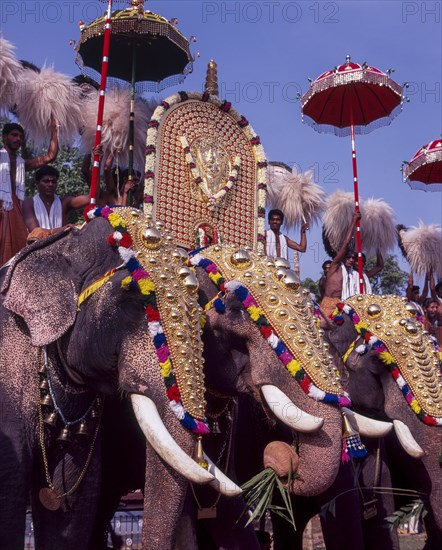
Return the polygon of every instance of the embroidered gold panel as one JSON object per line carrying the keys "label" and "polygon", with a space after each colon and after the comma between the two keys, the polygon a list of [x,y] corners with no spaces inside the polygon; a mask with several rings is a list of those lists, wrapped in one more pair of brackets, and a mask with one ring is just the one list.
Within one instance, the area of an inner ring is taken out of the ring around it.
{"label": "embroidered gold panel", "polygon": [[323,391],[338,395],[343,393],[339,380],[339,375],[328,352],[328,343],[324,342],[322,331],[318,326],[313,310],[313,303],[309,297],[309,292],[301,287],[297,275],[288,268],[288,261],[280,259],[273,260],[260,253],[242,250],[238,251],[237,247],[227,245],[215,246],[203,250],[202,256],[214,262],[226,280],[236,280],[245,286],[255,299],[279,337],[316,386]]}
{"label": "embroidered gold panel", "polygon": [[129,208],[119,208],[116,213],[126,221],[128,230],[133,240],[133,249],[137,254],[137,258],[154,282],[157,304],[170,353],[182,401],[185,408],[195,419],[204,420],[206,405],[204,395],[203,354],[199,316],[201,310],[197,301],[198,284],[194,271],[186,266],[187,254],[183,249],[178,248],[174,239],[163,227],[161,223],[154,223],[151,217],[138,210]]}
{"label": "embroidered gold panel", "polygon": [[360,318],[367,326],[369,331],[383,342],[394,359],[402,376],[424,412],[437,418],[442,416],[442,391],[439,370],[439,356],[432,339],[424,331],[423,325],[415,320],[416,311],[413,305],[407,302],[403,297],[391,296],[358,295],[346,300],[347,304],[354,309]]}

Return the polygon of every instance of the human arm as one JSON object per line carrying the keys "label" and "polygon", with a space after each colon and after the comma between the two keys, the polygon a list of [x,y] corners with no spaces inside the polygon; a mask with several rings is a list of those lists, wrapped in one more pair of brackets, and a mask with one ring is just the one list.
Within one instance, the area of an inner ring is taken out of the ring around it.
{"label": "human arm", "polygon": [[423,304],[427,296],[428,292],[429,282],[430,274],[428,273],[426,273],[423,289],[418,301],[420,303],[418,304]]}
{"label": "human arm", "polygon": [[435,279],[432,271],[431,269],[429,276],[429,280],[430,296],[434,299],[438,299],[435,287]]}
{"label": "human arm", "polygon": [[340,265],[346,254],[348,246],[353,236],[354,229],[356,225],[357,221],[361,219],[361,213],[355,211],[353,215],[351,223],[344,238],[343,244],[340,249],[337,253],[332,262],[332,266],[334,264]]}
{"label": "human arm", "polygon": [[303,223],[301,227],[301,235],[300,244],[299,244],[294,241],[293,241],[286,236],[286,238],[287,246],[292,249],[302,253],[306,251],[307,244],[306,233],[307,229],[308,231],[309,226],[307,223]]}
{"label": "human arm", "polygon": [[51,162],[56,159],[58,152],[59,148],[58,139],[58,126],[53,115],[51,115],[51,136],[48,151],[46,154],[38,157],[25,159],[25,170],[36,170],[41,167]]}
{"label": "human arm", "polygon": [[28,198],[23,201],[22,208],[22,212],[24,221],[27,228],[29,232],[40,226],[39,222],[35,214],[34,207],[34,202],[32,198]]}
{"label": "human arm", "polygon": [[413,301],[412,291],[413,283],[414,285],[413,273],[414,272],[410,271],[408,282],[406,290],[406,297],[408,301]]}
{"label": "human arm", "polygon": [[376,260],[376,265],[371,269],[366,272],[367,277],[370,278],[376,276],[384,267],[384,260],[382,255],[380,251],[378,250],[377,249]]}

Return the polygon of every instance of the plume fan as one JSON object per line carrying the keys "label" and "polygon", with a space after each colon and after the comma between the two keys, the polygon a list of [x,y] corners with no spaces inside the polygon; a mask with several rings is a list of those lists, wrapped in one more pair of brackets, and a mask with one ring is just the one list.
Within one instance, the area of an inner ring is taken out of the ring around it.
{"label": "plume fan", "polygon": [[[378,249],[384,256],[388,250],[393,249],[396,242],[397,234],[394,211],[384,200],[371,198],[367,200],[360,200],[361,222],[360,222],[363,250],[367,256],[374,254]],[[354,211],[354,198],[352,193],[338,190],[328,197],[326,203],[326,210],[323,217],[323,235],[324,245],[328,251],[337,252],[341,247],[348,229],[351,223]]]}
{"label": "plume fan", "polygon": [[442,230],[441,226],[433,225],[424,225],[421,221],[418,227],[412,227],[407,230],[402,229],[399,233],[403,248],[405,250],[407,259],[413,272],[422,277],[431,270],[436,277],[442,277]]}
{"label": "plume fan", "polygon": [[[120,166],[127,166],[128,162],[129,131],[130,97],[130,89],[121,87],[112,87],[107,91],[102,127],[102,137],[101,142],[104,150],[107,154],[112,153]],[[156,106],[153,101],[148,102],[140,97],[135,99],[135,117],[136,121],[134,139],[134,169],[144,172],[144,152],[146,140],[148,123]],[[83,122],[80,148],[83,153],[89,153],[92,149],[94,144],[96,128],[95,124],[98,101],[98,95],[96,91],[91,89],[83,106]]]}
{"label": "plume fan", "polygon": [[17,92],[18,83],[20,80],[20,75],[23,69],[21,64],[16,58],[14,54],[15,47],[11,43],[0,36],[0,107],[0,111],[7,111],[12,108],[15,101],[15,96]]}
{"label": "plume fan", "polygon": [[78,133],[81,123],[81,113],[80,88],[65,75],[56,71],[51,67],[44,67],[38,72],[31,68],[24,68],[21,73],[19,89],[15,99],[15,111],[26,131],[27,136],[38,149],[46,144],[50,133],[51,115],[53,115],[59,127],[59,141],[61,145],[71,145]]}
{"label": "plume fan", "polygon": [[312,171],[298,173],[295,166],[291,171],[286,164],[272,162],[269,167],[267,182],[267,205],[275,208],[279,208],[284,214],[284,223],[287,229],[289,229],[304,222],[311,223],[317,222],[325,208],[325,194],[322,188],[318,185],[314,183]]}

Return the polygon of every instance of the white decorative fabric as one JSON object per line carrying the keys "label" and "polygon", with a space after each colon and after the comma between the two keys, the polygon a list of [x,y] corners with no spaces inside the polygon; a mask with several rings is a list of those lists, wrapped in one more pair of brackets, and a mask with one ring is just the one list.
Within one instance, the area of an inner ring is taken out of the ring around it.
{"label": "white decorative fabric", "polygon": [[[12,196],[10,172],[10,162],[9,155],[6,149],[0,149],[0,199],[3,203],[3,209],[7,211],[11,211],[13,206],[12,201]],[[16,156],[16,179],[15,183],[16,187],[15,191],[17,198],[21,201],[23,201],[25,196],[25,161],[20,156]]]}
{"label": "white decorative fabric", "polygon": [[358,280],[354,278],[354,271],[350,268],[348,272],[344,264],[341,264],[342,276],[342,285],[341,300],[345,300],[350,297],[358,293],[356,282]]}
{"label": "white decorative fabric", "polygon": [[[267,256],[272,257],[277,257],[276,246],[276,236],[274,232],[270,229],[266,231],[266,250]],[[288,259],[288,250],[286,238],[284,235],[280,234],[279,236],[280,248],[280,253],[279,257],[286,259]]]}
{"label": "white decorative fabric", "polygon": [[[366,274],[364,273],[363,272],[364,286],[364,290],[365,294],[372,294],[372,288],[368,278]],[[357,270],[353,270],[354,283],[355,285],[356,290],[355,294],[360,294],[359,289],[359,274]]]}
{"label": "white decorative fabric", "polygon": [[54,200],[51,206],[49,214],[43,202],[38,194],[36,194],[33,199],[34,205],[34,211],[40,227],[44,229],[54,229],[62,226],[62,204],[60,198],[56,195],[54,195]]}

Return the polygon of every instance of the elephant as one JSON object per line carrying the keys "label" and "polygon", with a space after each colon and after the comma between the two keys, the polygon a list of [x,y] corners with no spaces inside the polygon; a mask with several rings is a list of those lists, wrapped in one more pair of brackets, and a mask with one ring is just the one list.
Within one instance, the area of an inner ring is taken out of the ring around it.
{"label": "elephant", "polygon": [[[0,314],[0,380],[2,412],[0,423],[1,454],[0,459],[0,549],[10,550],[24,548],[25,511],[30,493],[36,548],[47,550],[87,550],[100,492],[101,466],[100,423],[105,397],[129,396],[137,420],[148,441],[145,449],[146,475],[143,532],[146,548],[170,550],[189,483],[208,483],[229,495],[240,493],[240,489],[218,471],[208,459],[208,469],[197,447],[198,434],[207,431],[204,421],[204,385],[200,370],[202,353],[196,296],[197,282],[193,273],[183,265],[183,254],[176,247],[172,238],[139,211],[123,208],[116,213],[107,208],[90,211],[93,221],[81,229],[70,229],[39,241],[21,251],[0,274],[1,293]],[[174,383],[167,361],[171,356],[179,381]],[[157,311],[160,311],[169,349],[165,346]],[[165,502],[164,513],[159,514],[155,502]],[[147,276],[144,265],[148,267],[155,283]],[[161,360],[159,349],[166,353]],[[75,436],[75,444],[68,444]],[[155,300],[152,291],[155,284]]]}
{"label": "elephant", "polygon": [[[346,386],[356,410],[372,417],[393,422],[394,430],[385,440],[393,486],[418,491],[421,495],[427,510],[424,522],[428,538],[425,549],[441,548],[442,544],[442,501],[440,493],[442,479],[439,458],[442,445],[442,397],[440,379],[440,354],[433,340],[416,319],[416,309],[404,299],[396,296],[375,296],[366,295],[352,298],[338,305],[338,312],[333,316],[337,329],[330,331],[329,340],[344,359],[347,372]],[[404,503],[398,498],[398,505]]]}
{"label": "elephant", "polygon": [[[299,478],[293,483],[297,491],[303,495],[317,494],[325,491],[333,482],[340,467],[342,428],[342,416],[337,407],[310,399],[281,363],[278,357],[268,344],[234,293],[228,292],[223,302],[225,310],[222,314],[214,308],[208,308],[203,338],[205,345],[205,379],[208,390],[218,398],[227,400],[242,395],[249,395],[264,414],[262,430],[273,414],[285,421],[296,431],[300,453]],[[206,266],[206,274],[194,256],[193,263],[197,270],[200,283],[200,304],[204,306],[212,303],[217,291],[210,279],[214,280],[214,265]],[[242,257],[242,273],[249,257],[253,259],[254,268],[258,271],[264,269],[267,260],[255,254],[239,251],[234,247],[223,246],[210,248],[202,253],[206,256],[220,252],[227,258]],[[312,314],[308,309],[306,296],[299,288],[291,293],[302,302],[302,310],[304,325]],[[224,261],[221,268],[229,279],[234,279],[238,274],[236,270],[228,271],[228,264]],[[291,275],[286,268],[277,267],[272,262],[268,276],[274,277],[277,269]],[[286,284],[282,282],[276,289],[282,294]],[[215,410],[219,411],[223,406],[217,403]],[[211,503],[216,499],[216,495],[208,498]],[[319,469],[312,468],[313,464],[319,464]],[[328,459],[323,459],[322,454],[328,455]],[[324,356],[318,356],[318,360],[323,360]],[[115,480],[115,473],[109,476]],[[238,546],[222,546],[228,548],[233,548]],[[329,362],[327,354],[324,358]],[[300,408],[295,407],[295,401]]]}

